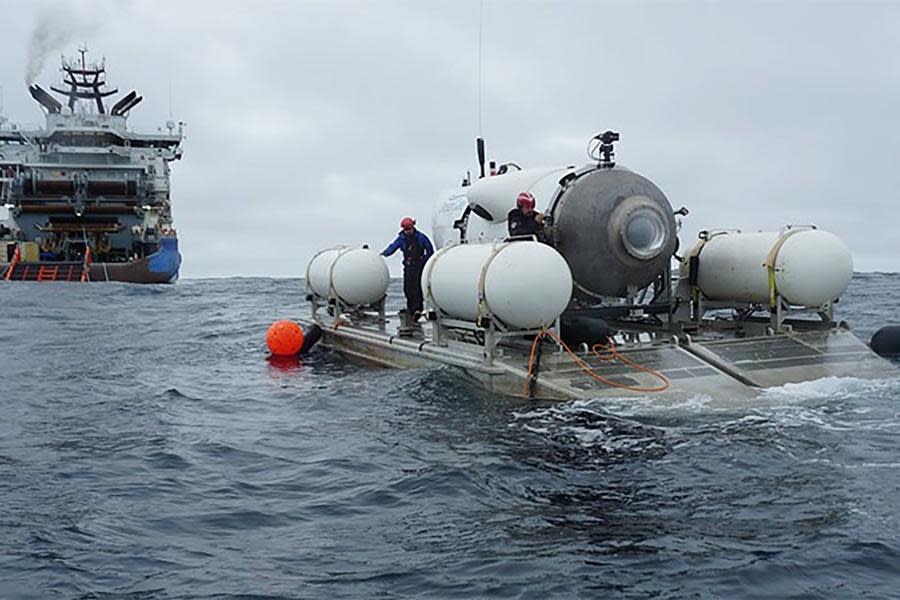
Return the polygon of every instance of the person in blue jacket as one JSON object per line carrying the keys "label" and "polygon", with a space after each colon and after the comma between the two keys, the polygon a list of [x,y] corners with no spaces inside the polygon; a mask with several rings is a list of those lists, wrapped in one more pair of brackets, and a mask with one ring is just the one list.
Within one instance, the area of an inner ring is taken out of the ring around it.
{"label": "person in blue jacket", "polygon": [[407,302],[407,315],[413,322],[418,318],[423,309],[423,298],[421,286],[421,278],[424,266],[429,257],[435,253],[432,244],[426,235],[415,228],[416,222],[412,217],[405,217],[400,223],[402,230],[397,237],[380,255],[389,257],[398,250],[402,250],[404,269],[404,292]]}

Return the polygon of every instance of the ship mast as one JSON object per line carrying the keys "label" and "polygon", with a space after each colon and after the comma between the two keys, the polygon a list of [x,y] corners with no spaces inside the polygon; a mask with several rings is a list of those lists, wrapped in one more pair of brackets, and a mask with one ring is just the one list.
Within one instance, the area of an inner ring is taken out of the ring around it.
{"label": "ship mast", "polygon": [[103,98],[118,93],[118,89],[106,90],[100,89],[107,84],[104,79],[105,71],[105,62],[88,64],[86,60],[87,46],[78,49],[80,56],[80,65],[74,65],[62,57],[62,68],[65,74],[63,82],[69,86],[68,90],[51,86],[51,90],[68,98],[68,108],[73,111],[77,100],[82,99],[95,101],[97,110],[101,114],[106,114]]}

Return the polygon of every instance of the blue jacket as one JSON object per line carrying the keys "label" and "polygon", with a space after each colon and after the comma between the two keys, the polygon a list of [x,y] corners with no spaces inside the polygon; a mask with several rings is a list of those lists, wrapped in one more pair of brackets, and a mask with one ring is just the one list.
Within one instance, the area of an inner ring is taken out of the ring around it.
{"label": "blue jacket", "polygon": [[[422,266],[434,252],[432,244],[426,235],[420,231],[416,230],[413,236],[408,236],[401,230],[395,240],[382,251],[382,256],[390,256],[395,253],[398,249],[402,251],[404,256],[404,266],[416,263]],[[415,244],[409,244],[413,240],[417,240],[422,249],[423,254],[418,260],[410,254]]]}

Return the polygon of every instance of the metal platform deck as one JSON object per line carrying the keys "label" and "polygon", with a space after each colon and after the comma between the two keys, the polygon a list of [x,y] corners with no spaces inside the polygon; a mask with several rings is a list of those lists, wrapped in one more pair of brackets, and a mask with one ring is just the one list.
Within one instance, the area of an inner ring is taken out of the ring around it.
{"label": "metal platform deck", "polygon": [[[631,361],[660,373],[670,381],[668,389],[658,393],[637,392],[607,385],[587,375],[568,354],[552,343],[544,342],[539,373],[531,394],[538,399],[608,398],[648,397],[663,404],[681,403],[699,397],[716,406],[744,406],[758,398],[762,389],[828,377],[847,377],[874,379],[897,377],[900,372],[894,365],[876,355],[847,329],[837,328],[740,338],[716,334],[706,337],[674,336],[653,343],[618,345],[618,352]],[[504,340],[492,355],[473,335],[460,335],[435,344],[431,324],[426,322],[413,337],[399,335],[400,322],[397,315],[388,315],[384,323],[373,317],[357,316],[335,327],[335,320],[320,313],[306,323],[317,323],[323,330],[322,344],[327,347],[374,364],[398,368],[427,368],[447,365],[458,368],[490,390],[505,395],[526,396],[531,341],[524,337]],[[590,352],[577,352],[578,356],[603,378],[631,387],[651,388],[659,384],[658,378],[622,362],[602,360]]]}

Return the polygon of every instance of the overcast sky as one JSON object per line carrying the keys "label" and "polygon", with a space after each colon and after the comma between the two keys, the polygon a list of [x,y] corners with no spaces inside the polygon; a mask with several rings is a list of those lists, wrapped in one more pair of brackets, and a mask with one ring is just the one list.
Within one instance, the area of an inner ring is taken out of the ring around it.
{"label": "overcast sky", "polygon": [[[4,116],[23,125],[42,123],[42,114],[23,84],[33,35],[54,47],[36,80],[46,88],[58,79],[59,53],[72,54],[86,40],[92,56],[107,58],[108,82],[124,92],[135,88],[146,98],[128,120],[132,129],[154,131],[169,118],[170,99],[174,118],[188,123],[183,160],[173,164],[173,209],[184,258],[183,277],[243,275],[299,276],[315,250],[338,243],[388,244],[405,214],[415,216],[428,234],[433,203],[475,166],[474,138],[478,135],[479,0],[388,2],[167,1],[24,2],[0,0],[2,55],[0,66]],[[684,245],[706,228],[777,229],[788,223],[814,224],[840,235],[852,250],[857,271],[900,271],[900,3],[770,3],[506,2],[483,0],[482,127],[490,158],[531,166],[585,163],[587,138],[608,127],[622,133],[617,159],[657,183],[674,206],[692,210],[681,233]]]}

